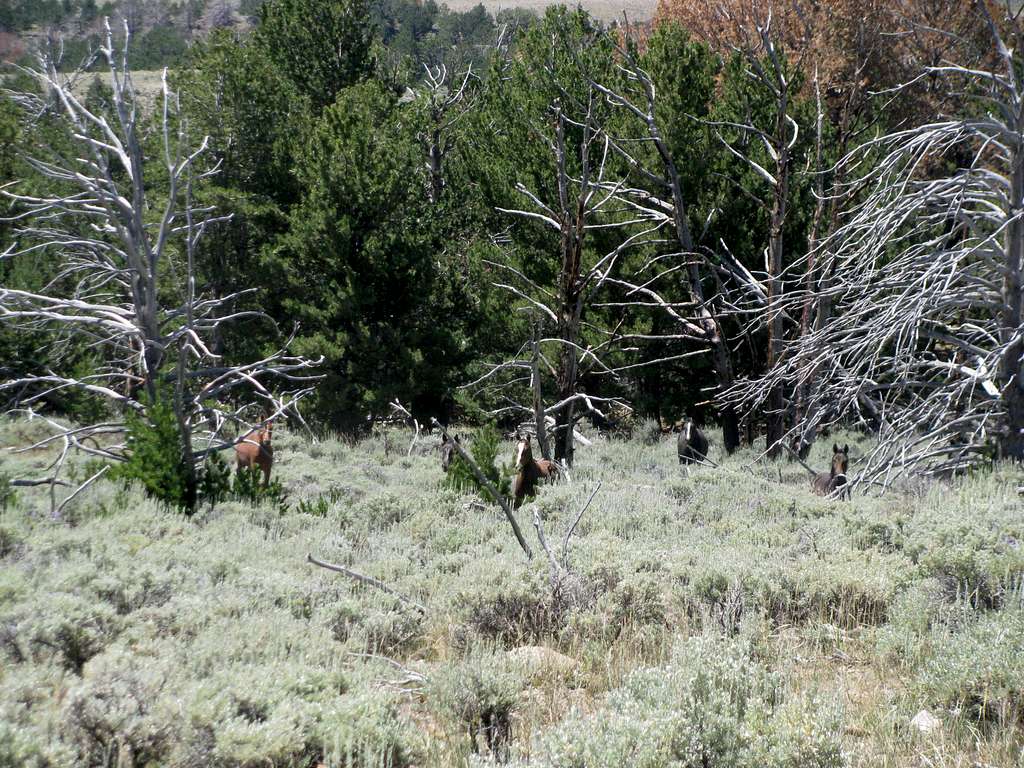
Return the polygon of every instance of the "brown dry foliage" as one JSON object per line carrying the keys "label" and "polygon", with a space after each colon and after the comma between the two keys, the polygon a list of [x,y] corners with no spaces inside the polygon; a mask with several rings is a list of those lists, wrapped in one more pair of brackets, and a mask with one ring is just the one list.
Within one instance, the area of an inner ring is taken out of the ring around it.
{"label": "brown dry foliage", "polygon": [[[992,49],[976,0],[791,0],[776,2],[769,0],[660,0],[655,24],[675,20],[724,56],[738,49],[759,53],[758,29],[770,22],[773,37],[792,62],[797,62],[807,75],[805,88],[811,88],[815,70],[829,102],[857,100],[866,92],[884,89],[914,78],[923,68],[951,60],[969,64],[990,53]],[[915,108],[941,108],[949,88],[935,79],[921,83],[914,91]],[[989,0],[988,7],[995,18],[1005,17],[1005,5]]]}
{"label": "brown dry foliage", "polygon": [[25,48],[24,43],[17,35],[7,32],[0,31],[0,62],[9,63],[16,61],[24,54]]}

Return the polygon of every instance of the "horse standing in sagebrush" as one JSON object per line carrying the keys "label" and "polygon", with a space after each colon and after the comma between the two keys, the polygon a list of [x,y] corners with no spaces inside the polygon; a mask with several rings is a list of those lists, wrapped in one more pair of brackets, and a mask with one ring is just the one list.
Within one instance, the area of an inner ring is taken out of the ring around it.
{"label": "horse standing in sagebrush", "polygon": [[541,479],[554,479],[558,474],[558,467],[554,462],[546,459],[535,460],[532,455],[531,436],[527,434],[519,437],[517,444],[514,463],[516,474],[512,484],[513,508],[519,508],[526,497],[535,495],[537,482]]}
{"label": "horse standing in sagebrush", "polygon": [[817,495],[828,496],[836,495],[841,499],[850,499],[851,496],[847,476],[849,461],[849,445],[845,445],[841,449],[834,443],[831,465],[829,473],[816,473],[812,479],[812,488]]}
{"label": "horse standing in sagebrush", "polygon": [[440,447],[441,455],[441,465],[443,472],[447,473],[457,452],[456,444],[460,445],[460,439],[458,435],[451,437],[446,432],[442,434],[442,442]]}
{"label": "horse standing in sagebrush", "polygon": [[677,452],[680,465],[694,463],[703,465],[706,461],[709,448],[709,443],[705,435],[696,425],[692,419],[688,419],[682,424],[677,441]]}
{"label": "horse standing in sagebrush", "polygon": [[274,456],[274,451],[272,443],[273,422],[268,422],[263,428],[251,431],[234,447],[236,456],[236,470],[249,469],[254,470],[258,468],[263,474],[263,485],[268,487]]}

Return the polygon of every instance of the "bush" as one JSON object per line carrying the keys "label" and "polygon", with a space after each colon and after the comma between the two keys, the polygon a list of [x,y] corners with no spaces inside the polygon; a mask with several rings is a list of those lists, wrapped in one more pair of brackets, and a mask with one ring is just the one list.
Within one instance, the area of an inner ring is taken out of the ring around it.
{"label": "bush", "polygon": [[79,754],[78,765],[102,765],[115,755],[117,764],[132,765],[154,764],[161,761],[173,738],[173,720],[155,711],[161,689],[164,684],[163,675],[150,669],[151,665],[140,662],[129,653],[122,651],[96,659],[88,665],[81,683],[70,691],[63,709],[65,737],[74,744]]}
{"label": "bush", "polygon": [[21,539],[20,535],[12,528],[5,525],[0,525],[0,559],[4,558],[13,553],[20,543]]}
{"label": "bush", "polygon": [[944,709],[979,724],[989,723],[1001,727],[1024,724],[1024,656],[1021,652],[1021,639],[1024,635],[1024,612],[1004,612],[985,616],[957,633],[942,629],[934,631],[930,639],[934,649],[930,659],[925,663],[913,687],[918,697],[927,705]]}
{"label": "bush", "polygon": [[322,494],[313,499],[301,499],[298,503],[296,510],[298,514],[304,514],[316,517],[326,517],[328,513],[330,504],[327,499]]}
{"label": "bush", "polygon": [[235,474],[229,497],[239,501],[247,502],[253,506],[264,503],[268,503],[277,508],[278,512],[283,515],[288,511],[287,495],[279,479],[274,479],[265,485],[261,481],[262,476],[258,468],[243,467]]}
{"label": "bush", "polygon": [[123,464],[114,467],[111,477],[127,484],[135,480],[142,485],[147,495],[188,514],[194,511],[196,503],[196,487],[189,487],[188,476],[181,452],[181,439],[175,414],[169,402],[165,399],[149,404],[144,416],[132,411],[126,413],[128,458]]}
{"label": "bush", "polygon": [[88,598],[66,594],[49,595],[47,612],[34,614],[18,623],[16,635],[25,638],[34,657],[54,655],[64,668],[79,674],[87,662],[106,648],[119,635],[123,623],[113,607]]}
{"label": "bush", "polygon": [[[511,479],[512,469],[505,464],[499,469],[495,464],[502,445],[501,435],[494,425],[488,425],[479,431],[471,444],[470,451],[471,456],[487,478],[503,497],[509,497],[511,490]],[[480,484],[469,465],[456,453],[445,479],[446,487],[459,491],[473,490],[480,494],[485,500],[496,503],[487,490]]]}
{"label": "bush", "polygon": [[469,739],[471,752],[478,752],[481,740],[491,754],[500,760],[507,757],[512,717],[525,681],[505,655],[471,652],[467,658],[447,667],[429,679],[428,697],[437,708],[458,724]]}
{"label": "bush", "polygon": [[199,482],[199,494],[201,499],[210,504],[211,507],[224,500],[229,496],[231,489],[231,474],[228,466],[219,452],[213,452],[207,458]]}
{"label": "bush", "polygon": [[347,768],[403,768],[425,764],[418,753],[411,729],[399,715],[396,703],[389,697],[376,690],[347,695],[324,709],[320,715],[315,734],[323,752],[323,762],[330,766],[343,766]]}
{"label": "bush", "polygon": [[468,627],[482,637],[510,643],[534,642],[551,636],[562,627],[567,608],[550,589],[547,575],[538,570],[524,575],[517,583],[485,585],[484,591],[460,594],[456,600],[456,607],[465,617],[465,622]]}
{"label": "bush", "polygon": [[12,479],[10,475],[0,469],[0,512],[6,513],[9,507],[13,505],[17,499],[17,494],[11,482]]}
{"label": "bush", "polygon": [[367,651],[388,656],[401,655],[408,651],[421,636],[422,618],[411,610],[398,609],[386,612],[376,612],[362,619],[355,634],[362,640]]}
{"label": "bush", "polygon": [[647,626],[665,626],[665,610],[659,586],[650,578],[639,575],[628,578],[617,585],[610,597],[612,605],[609,626],[620,632],[627,624],[638,627]]}
{"label": "bush", "polygon": [[541,740],[541,758],[530,765],[551,766],[579,765],[589,768],[616,768],[626,765],[642,768],[702,768],[709,765],[718,768],[836,768],[843,765],[840,722],[833,708],[817,701],[786,700],[782,679],[752,659],[752,648],[747,640],[724,642],[701,636],[678,645],[668,668],[652,668],[633,673],[622,687],[609,694],[603,708],[589,717],[578,715],[557,726]]}

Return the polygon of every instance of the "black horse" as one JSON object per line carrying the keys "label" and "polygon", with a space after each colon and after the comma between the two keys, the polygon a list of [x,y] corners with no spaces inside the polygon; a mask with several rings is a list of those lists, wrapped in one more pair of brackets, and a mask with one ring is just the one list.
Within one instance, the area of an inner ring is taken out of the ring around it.
{"label": "black horse", "polygon": [[707,438],[691,419],[686,419],[680,431],[677,443],[677,451],[680,464],[688,464],[693,463],[702,464],[706,462],[709,445]]}

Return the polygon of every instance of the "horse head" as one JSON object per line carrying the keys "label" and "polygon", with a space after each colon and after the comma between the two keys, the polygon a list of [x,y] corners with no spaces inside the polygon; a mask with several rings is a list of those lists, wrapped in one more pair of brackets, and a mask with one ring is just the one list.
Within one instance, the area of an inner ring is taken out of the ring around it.
{"label": "horse head", "polygon": [[456,444],[460,444],[460,439],[457,434],[453,438],[446,433],[442,433],[443,441],[441,447],[441,465],[444,472],[448,471],[456,453],[457,453]]}
{"label": "horse head", "polygon": [[517,470],[521,470],[533,461],[531,445],[531,437],[529,433],[525,433],[519,437],[516,449],[514,465]]}
{"label": "horse head", "polygon": [[833,444],[833,455],[831,463],[831,477],[841,477],[845,480],[849,463],[849,451],[848,444],[843,446],[841,451],[837,444]]}

